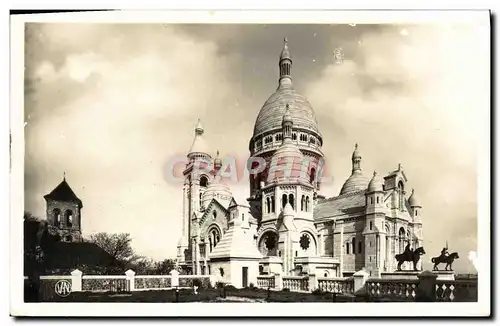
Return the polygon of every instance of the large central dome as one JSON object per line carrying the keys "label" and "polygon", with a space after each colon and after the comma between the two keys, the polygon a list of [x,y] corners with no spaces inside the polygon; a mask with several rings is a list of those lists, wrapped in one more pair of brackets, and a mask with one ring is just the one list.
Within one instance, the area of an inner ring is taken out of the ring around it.
{"label": "large central dome", "polygon": [[294,122],[294,128],[301,129],[312,132],[321,137],[313,108],[306,98],[296,92],[293,86],[291,74],[292,61],[288,47],[287,40],[285,39],[284,47],[281,53],[279,62],[280,74],[279,85],[275,93],[270,96],[261,109],[257,117],[254,129],[254,136],[256,136],[274,130],[281,129],[282,118],[285,112],[286,105],[289,105],[291,115]]}
{"label": "large central dome", "polygon": [[254,131],[254,136],[272,130],[281,128],[282,118],[285,112],[286,104],[289,104],[290,110],[294,123],[294,127],[306,129],[319,134],[317,122],[314,112],[311,105],[304,96],[297,94],[293,88],[287,88],[279,87],[275,93],[270,96],[261,109],[256,120]]}

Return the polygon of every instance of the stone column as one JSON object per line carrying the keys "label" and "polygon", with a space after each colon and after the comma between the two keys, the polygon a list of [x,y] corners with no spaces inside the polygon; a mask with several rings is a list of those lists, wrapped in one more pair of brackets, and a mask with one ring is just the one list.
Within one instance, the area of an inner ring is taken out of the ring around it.
{"label": "stone column", "polygon": [[71,280],[72,284],[71,289],[72,292],[81,292],[82,290],[82,273],[80,270],[76,269],[75,270],[71,272]]}
{"label": "stone column", "polygon": [[170,272],[171,276],[171,287],[178,287],[179,285],[179,272],[175,269]]}
{"label": "stone column", "polygon": [[277,290],[281,290],[282,288],[282,278],[280,274],[276,274],[274,275],[275,279],[275,289]]}
{"label": "stone column", "polygon": [[419,282],[417,286],[416,293],[416,302],[432,302],[436,301],[436,283],[437,275],[429,271],[424,271],[418,275]]}
{"label": "stone column", "polygon": [[353,274],[354,282],[354,292],[356,292],[362,289],[364,286],[369,276],[369,274],[363,270],[359,270],[359,271]]}
{"label": "stone column", "polygon": [[125,272],[127,283],[128,281],[129,287],[129,291],[134,291],[135,289],[135,272],[132,270],[130,269]]}
{"label": "stone column", "polygon": [[309,291],[312,292],[317,288],[317,278],[315,274],[309,274]]}
{"label": "stone column", "polygon": [[340,237],[339,262],[340,263],[339,270],[340,277],[344,276],[343,275],[343,263],[344,249],[343,244],[344,246],[344,227],[343,223],[340,223]]}
{"label": "stone column", "polygon": [[196,258],[195,262],[196,266],[196,272],[193,274],[196,275],[200,273],[200,252],[199,241],[199,237],[196,237],[195,242],[195,254]]}

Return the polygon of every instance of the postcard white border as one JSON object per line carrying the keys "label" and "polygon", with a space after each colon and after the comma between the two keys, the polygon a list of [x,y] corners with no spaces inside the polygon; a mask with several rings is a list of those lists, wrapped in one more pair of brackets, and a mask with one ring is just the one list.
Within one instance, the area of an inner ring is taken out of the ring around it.
{"label": "postcard white border", "polygon": [[130,23],[262,23],[272,24],[293,23],[355,23],[359,24],[370,23],[433,23],[454,22],[490,24],[489,11],[279,11],[134,11],[24,15],[11,17],[11,133],[12,137],[11,168],[11,217],[10,222],[11,315],[20,316],[207,316],[282,316],[340,316],[485,316],[490,314],[490,215],[490,108],[477,108],[479,116],[484,119],[477,161],[478,171],[478,254],[479,267],[478,303],[468,303],[439,304],[431,303],[412,303],[410,310],[407,303],[344,303],[336,305],[329,303],[269,303],[265,304],[227,303],[133,303],[133,310],[130,303],[64,303],[64,310],[59,303],[23,303],[22,251],[22,215],[24,208],[24,127],[23,122],[24,78],[23,74],[24,50],[24,22],[76,22],[97,23],[101,22]]}

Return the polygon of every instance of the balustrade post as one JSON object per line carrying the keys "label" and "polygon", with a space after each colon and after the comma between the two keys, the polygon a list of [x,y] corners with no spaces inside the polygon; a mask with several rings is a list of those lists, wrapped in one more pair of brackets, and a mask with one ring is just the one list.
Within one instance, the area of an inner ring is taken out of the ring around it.
{"label": "balustrade post", "polygon": [[283,287],[282,278],[280,274],[276,274],[274,275],[275,279],[275,289],[278,290],[282,290]]}
{"label": "balustrade post", "polygon": [[309,274],[309,280],[308,278],[309,283],[308,288],[309,288],[309,292],[313,292],[317,288],[318,284],[317,283],[317,279],[316,275],[312,274]]}
{"label": "balustrade post", "polygon": [[175,269],[170,272],[171,276],[171,287],[173,288],[177,288],[179,285],[179,272]]}
{"label": "balustrade post", "polygon": [[359,271],[353,274],[354,282],[354,293],[355,293],[364,288],[367,278],[368,280],[369,275],[366,271],[362,270],[359,270]]}
{"label": "balustrade post", "polygon": [[82,290],[82,274],[83,274],[80,270],[76,269],[75,270],[71,272],[71,281],[72,285],[71,286],[71,291],[74,292],[81,292]]}
{"label": "balustrade post", "polygon": [[424,271],[417,276],[419,280],[416,291],[416,301],[421,302],[432,302],[436,301],[436,283],[437,275],[429,271]]}
{"label": "balustrade post", "polygon": [[127,283],[128,281],[129,287],[129,291],[135,291],[135,272],[132,270],[130,269],[125,272]]}

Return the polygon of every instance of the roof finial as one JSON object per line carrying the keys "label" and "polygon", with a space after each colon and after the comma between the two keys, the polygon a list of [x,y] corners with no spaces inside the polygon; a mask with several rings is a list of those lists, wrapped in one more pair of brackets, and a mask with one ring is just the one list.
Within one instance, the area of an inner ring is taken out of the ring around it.
{"label": "roof finial", "polygon": [[63,175],[63,181],[66,181],[66,173],[64,170]]}
{"label": "roof finial", "polygon": [[355,143],[355,149],[358,149],[358,143]]}
{"label": "roof finial", "polygon": [[219,150],[217,150],[216,155],[217,153],[217,157],[219,157]]}
{"label": "roof finial", "polygon": [[374,177],[378,174],[377,173],[375,170],[373,173],[373,177]]}
{"label": "roof finial", "polygon": [[286,36],[284,39],[284,43],[287,44],[288,42],[288,40]]}
{"label": "roof finial", "polygon": [[398,171],[401,171],[402,168],[401,163],[398,163]]}

